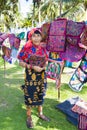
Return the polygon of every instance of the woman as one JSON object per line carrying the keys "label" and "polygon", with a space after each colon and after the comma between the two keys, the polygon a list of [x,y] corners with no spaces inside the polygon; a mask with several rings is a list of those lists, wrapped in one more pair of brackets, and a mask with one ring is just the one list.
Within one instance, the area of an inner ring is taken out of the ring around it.
{"label": "woman", "polygon": [[[31,108],[36,106],[38,106],[38,114],[39,118],[40,118],[46,121],[49,121],[49,117],[48,119],[44,114],[43,116],[43,112],[42,105],[44,101],[44,97],[46,90],[46,84],[47,86],[45,71],[46,63],[48,62],[46,62],[48,57],[46,52],[45,48],[41,46],[42,35],[40,31],[36,29],[33,29],[33,30],[29,32],[28,39],[29,39],[27,43],[24,46],[20,52],[18,56],[19,62],[20,60],[19,64],[23,67],[25,67],[25,85],[22,86],[23,90],[24,90],[24,94],[25,102],[27,110],[27,127],[32,129],[33,125],[31,114]],[[34,61],[34,65],[32,65],[29,59],[31,59],[31,56],[34,56],[32,55],[36,56],[45,57],[45,64],[43,66],[35,65],[35,63]]]}

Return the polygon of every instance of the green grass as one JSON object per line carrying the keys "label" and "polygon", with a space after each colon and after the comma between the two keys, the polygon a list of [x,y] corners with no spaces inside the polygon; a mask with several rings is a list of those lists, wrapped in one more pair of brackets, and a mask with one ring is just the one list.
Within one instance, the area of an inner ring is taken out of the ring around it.
{"label": "green grass", "polygon": [[[24,79],[24,73],[23,69],[19,66],[15,65],[11,65],[7,63],[6,64],[5,78],[4,75],[3,61],[4,60],[0,59],[0,130],[28,130],[28,128],[26,126],[26,111],[24,103],[23,93],[21,89],[20,88],[20,84],[21,86],[24,82],[23,77]],[[68,84],[71,74],[67,74],[63,73],[62,76],[62,83],[60,91],[60,98],[59,102],[57,96],[57,91],[55,88],[55,82],[52,80],[48,80],[48,87],[46,95],[44,104],[43,106],[44,114],[51,118],[51,120],[50,122],[46,122],[41,120],[37,117],[37,110],[35,107],[32,111],[32,116],[34,124],[34,129],[32,130],[77,130],[77,128],[66,120],[66,116],[61,112],[57,109],[55,109],[55,107],[58,103],[63,101],[71,97],[78,96],[86,100],[87,85],[86,83],[82,90],[82,91],[78,93],[73,92],[68,86]]]}

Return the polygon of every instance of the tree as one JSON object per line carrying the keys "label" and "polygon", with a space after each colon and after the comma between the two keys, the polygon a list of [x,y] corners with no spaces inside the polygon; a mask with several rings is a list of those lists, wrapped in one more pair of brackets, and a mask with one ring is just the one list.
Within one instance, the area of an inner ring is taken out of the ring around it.
{"label": "tree", "polygon": [[[73,20],[75,18],[72,16],[77,16],[75,17],[79,16],[77,15],[80,11],[81,15],[80,16],[84,13],[83,6],[83,0],[75,0],[77,1],[73,0],[44,0],[44,1],[40,8],[41,12],[41,17],[43,22],[44,19],[51,21],[56,18],[59,17],[65,17],[65,16]],[[38,16],[38,12],[37,10],[37,14]]]}
{"label": "tree", "polygon": [[0,3],[1,7],[0,5],[0,22],[2,27],[5,27],[3,28],[5,29],[1,28],[2,31],[11,30],[9,29],[13,26],[16,26],[18,21],[17,20],[18,16],[19,18],[18,7],[18,0],[1,0]]}

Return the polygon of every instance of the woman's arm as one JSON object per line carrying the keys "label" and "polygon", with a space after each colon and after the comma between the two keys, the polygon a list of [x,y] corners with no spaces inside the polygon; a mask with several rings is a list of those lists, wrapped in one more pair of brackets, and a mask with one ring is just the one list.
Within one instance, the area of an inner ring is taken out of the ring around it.
{"label": "woman's arm", "polygon": [[33,69],[37,72],[40,72],[44,69],[38,66],[33,66],[29,64],[22,61],[21,62],[20,60],[19,65],[25,68],[32,69]]}
{"label": "woman's arm", "polygon": [[25,62],[21,61],[20,60],[19,65],[22,66],[24,68],[30,68],[30,65]]}

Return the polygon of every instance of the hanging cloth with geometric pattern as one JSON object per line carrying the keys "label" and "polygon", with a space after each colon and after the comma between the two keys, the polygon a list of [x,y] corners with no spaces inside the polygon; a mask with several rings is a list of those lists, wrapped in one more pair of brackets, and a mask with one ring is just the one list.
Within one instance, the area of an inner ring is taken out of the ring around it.
{"label": "hanging cloth with geometric pattern", "polygon": [[77,92],[81,91],[83,86],[87,81],[87,50],[86,53],[81,62],[78,68],[76,69],[69,82],[69,86],[72,90]]}

